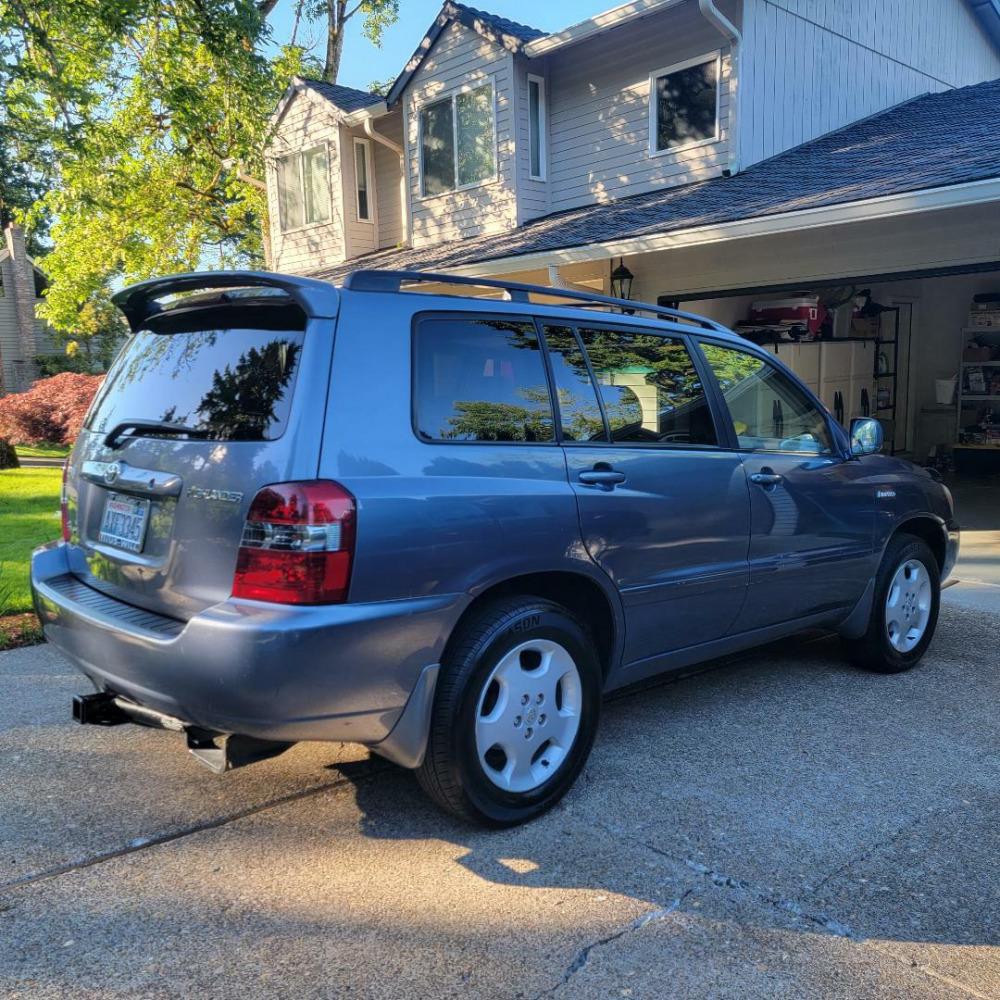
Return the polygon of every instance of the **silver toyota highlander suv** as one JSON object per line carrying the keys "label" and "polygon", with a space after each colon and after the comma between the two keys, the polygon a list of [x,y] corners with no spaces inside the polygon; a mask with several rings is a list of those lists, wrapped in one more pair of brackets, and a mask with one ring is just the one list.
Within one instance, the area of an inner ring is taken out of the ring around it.
{"label": "silver toyota highlander suv", "polygon": [[[940,585],[957,558],[958,534],[950,493],[924,470],[880,452],[880,425],[865,418],[846,431],[778,360],[709,320],[672,310],[564,290],[409,273],[358,271],[342,287],[302,278],[239,272],[186,275],[145,282],[115,297],[133,330],[96,399],[66,467],[62,540],[35,551],[31,568],[35,603],[49,640],[75,663],[93,686],[73,704],[80,723],[140,723],[184,732],[191,752],[218,772],[275,754],[300,740],[355,741],[410,769],[438,804],[467,819],[496,826],[520,823],[553,806],[578,776],[595,738],[603,692],[818,626],[839,631],[852,658],[869,668],[890,673],[915,666],[935,632]],[[491,298],[439,294],[445,287],[484,286]]]}

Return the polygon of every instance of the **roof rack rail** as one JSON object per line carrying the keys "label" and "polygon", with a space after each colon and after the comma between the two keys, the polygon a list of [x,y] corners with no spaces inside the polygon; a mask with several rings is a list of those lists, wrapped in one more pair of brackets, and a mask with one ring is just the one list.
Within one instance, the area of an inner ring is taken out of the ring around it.
{"label": "roof rack rail", "polygon": [[343,288],[351,291],[374,292],[399,292],[404,284],[417,283],[439,283],[500,289],[508,294],[511,301],[528,303],[532,294],[578,301],[590,305],[609,305],[633,312],[646,312],[657,316],[694,324],[706,329],[726,333],[730,332],[722,325],[699,315],[648,303],[577,290],[484,278],[478,278],[417,271],[361,269],[350,273],[343,282]]}

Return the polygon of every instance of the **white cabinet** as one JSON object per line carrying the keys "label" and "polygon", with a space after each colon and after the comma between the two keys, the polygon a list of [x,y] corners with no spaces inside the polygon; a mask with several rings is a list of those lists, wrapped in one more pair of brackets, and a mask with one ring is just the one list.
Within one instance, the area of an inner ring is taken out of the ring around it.
{"label": "white cabinet", "polygon": [[868,415],[873,415],[875,403],[874,376],[876,341],[868,339],[862,340],[838,340],[774,344],[769,348],[817,394],[831,412],[835,413],[835,404],[838,392],[843,402],[843,424],[848,427],[852,418],[864,415],[865,393],[868,401]]}

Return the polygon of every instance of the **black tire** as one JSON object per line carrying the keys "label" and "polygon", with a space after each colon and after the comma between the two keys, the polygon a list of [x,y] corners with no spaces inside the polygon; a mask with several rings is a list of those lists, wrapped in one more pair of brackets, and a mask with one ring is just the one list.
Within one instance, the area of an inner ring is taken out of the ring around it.
{"label": "black tire", "polygon": [[[868,670],[881,673],[896,673],[912,669],[921,659],[933,638],[938,618],[940,598],[940,570],[934,554],[925,542],[913,535],[899,534],[890,540],[877,573],[873,604],[866,633],[859,639],[845,641],[850,658],[858,665]],[[922,638],[910,651],[902,652],[893,646],[887,632],[886,602],[893,577],[900,566],[911,560],[916,560],[923,564],[929,576],[931,589],[930,612]]]}
{"label": "black tire", "polygon": [[[446,650],[437,684],[427,750],[417,774],[420,785],[439,806],[463,820],[495,828],[514,826],[535,818],[554,806],[573,784],[590,753],[599,722],[603,682],[600,664],[589,631],[566,609],[548,600],[527,596],[519,596],[490,603],[461,626]],[[517,646],[532,639],[550,639],[560,644],[573,658],[582,685],[580,720],[575,739],[555,773],[532,791],[511,792],[501,788],[488,777],[476,748],[476,718],[485,686],[502,657]]]}

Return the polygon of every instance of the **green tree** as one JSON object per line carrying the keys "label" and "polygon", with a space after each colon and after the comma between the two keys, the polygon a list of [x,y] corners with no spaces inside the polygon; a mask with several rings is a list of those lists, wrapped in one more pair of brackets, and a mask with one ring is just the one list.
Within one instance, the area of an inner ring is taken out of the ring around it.
{"label": "green tree", "polygon": [[[51,282],[42,311],[53,327],[77,334],[83,305],[106,302],[108,288],[115,283],[199,267],[259,266],[264,262],[267,227],[262,155],[270,114],[291,77],[314,65],[309,53],[292,40],[273,39],[267,19],[278,0],[0,0],[0,75],[4,96],[0,125],[0,163],[16,155],[23,177],[4,170],[3,206],[38,234],[50,218],[53,248],[41,262]],[[328,42],[324,74],[335,80],[347,21],[360,14],[365,35],[376,44],[398,13],[398,0],[364,0],[352,9],[337,0],[297,0],[298,13],[314,20],[326,17]]]}

